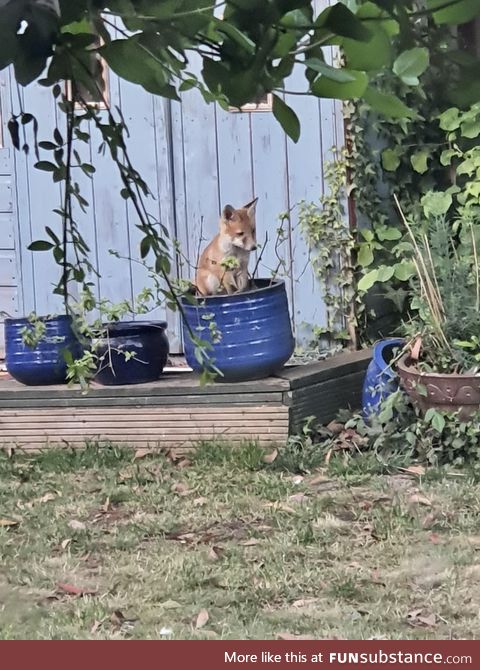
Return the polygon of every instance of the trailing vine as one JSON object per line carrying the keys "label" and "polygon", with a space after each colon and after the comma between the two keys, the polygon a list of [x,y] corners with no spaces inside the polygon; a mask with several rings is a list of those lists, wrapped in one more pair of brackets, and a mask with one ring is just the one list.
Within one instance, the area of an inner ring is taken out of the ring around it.
{"label": "trailing vine", "polygon": [[327,336],[331,340],[344,343],[348,342],[355,348],[357,344],[356,331],[357,320],[355,310],[355,285],[353,259],[353,252],[355,245],[355,237],[346,220],[347,184],[346,177],[350,162],[346,149],[340,149],[332,148],[333,159],[324,165],[324,177],[328,187],[318,203],[300,203],[299,218],[300,226],[310,248],[310,259],[313,270],[323,289],[323,296],[326,308],[326,327],[315,331],[317,337]]}

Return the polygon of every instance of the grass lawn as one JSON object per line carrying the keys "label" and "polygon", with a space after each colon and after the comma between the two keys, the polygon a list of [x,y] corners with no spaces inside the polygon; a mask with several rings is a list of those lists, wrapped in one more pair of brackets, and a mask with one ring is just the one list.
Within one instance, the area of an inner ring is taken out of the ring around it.
{"label": "grass lawn", "polygon": [[322,638],[480,638],[480,485],[468,471],[437,470],[383,471],[370,456],[359,457],[342,466],[340,460],[303,476],[280,470],[277,461],[267,465],[254,445],[234,449],[206,444],[190,461],[140,454],[113,448],[80,452],[51,451],[32,457],[0,455],[0,638],[191,638],[270,639],[295,635]]}

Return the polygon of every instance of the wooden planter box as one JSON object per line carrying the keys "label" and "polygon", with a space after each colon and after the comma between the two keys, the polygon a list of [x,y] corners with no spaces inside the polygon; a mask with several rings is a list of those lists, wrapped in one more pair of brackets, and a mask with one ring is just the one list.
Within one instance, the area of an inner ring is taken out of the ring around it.
{"label": "wooden planter box", "polygon": [[255,440],[265,446],[284,443],[290,434],[300,432],[307,417],[314,416],[319,422],[326,423],[335,417],[340,408],[360,408],[361,389],[366,368],[370,359],[370,351],[340,354],[320,363],[285,368],[279,375],[261,381],[227,384],[218,383],[201,387],[195,375],[186,372],[164,375],[160,381],[145,385],[105,387],[94,385],[86,396],[78,388],[65,386],[25,387],[8,378],[0,379],[0,446],[36,449],[51,446],[84,446],[86,442],[126,444],[138,447],[191,447],[203,440],[227,441],[233,443]]}

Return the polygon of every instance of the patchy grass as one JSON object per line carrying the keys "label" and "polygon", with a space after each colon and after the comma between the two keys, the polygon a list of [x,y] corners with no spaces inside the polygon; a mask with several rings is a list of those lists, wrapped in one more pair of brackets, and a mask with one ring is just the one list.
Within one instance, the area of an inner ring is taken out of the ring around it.
{"label": "patchy grass", "polygon": [[480,537],[479,533],[480,485],[469,472],[387,470],[369,457],[330,462],[329,468],[297,476],[262,461],[263,454],[252,444],[239,449],[204,444],[191,461],[155,456],[112,448],[79,452],[51,451],[32,457],[0,458],[0,638],[200,638],[269,639],[287,634],[329,638],[478,638],[480,634]]}

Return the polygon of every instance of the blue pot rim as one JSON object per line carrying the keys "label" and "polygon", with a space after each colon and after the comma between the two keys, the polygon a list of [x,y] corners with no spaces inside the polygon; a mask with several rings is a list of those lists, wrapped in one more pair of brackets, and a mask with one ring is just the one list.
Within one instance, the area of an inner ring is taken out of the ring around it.
{"label": "blue pot rim", "polygon": [[155,329],[165,331],[168,327],[168,323],[164,321],[157,321],[154,320],[150,321],[124,321],[103,323],[102,326],[111,333],[118,331],[124,331],[128,332],[146,328],[149,329]]}
{"label": "blue pot rim", "polygon": [[[285,285],[285,280],[272,280],[268,278],[260,278],[255,280],[256,284],[266,283],[264,286],[260,285],[253,289],[236,293],[230,295],[226,294],[219,294],[208,296],[191,296],[196,303],[205,304],[214,303],[218,301],[226,302],[224,301],[235,302],[242,301],[246,298],[271,291],[282,289]],[[187,306],[193,306],[194,303],[182,296],[181,302]]]}
{"label": "blue pot rim", "polygon": [[383,357],[383,352],[386,347],[391,345],[402,347],[405,345],[406,340],[403,338],[386,338],[376,342],[373,346],[373,359],[378,368],[381,370],[381,373],[386,375],[393,379],[396,375],[392,368],[387,364]]}
{"label": "blue pot rim", "polygon": [[[57,316],[39,316],[35,317],[35,320],[45,322],[43,323],[54,322],[60,322],[58,321],[71,322],[73,317],[70,315],[59,315]],[[33,324],[29,317],[14,318],[10,317],[7,317],[3,320],[5,325],[19,325],[17,326],[33,325]]]}

